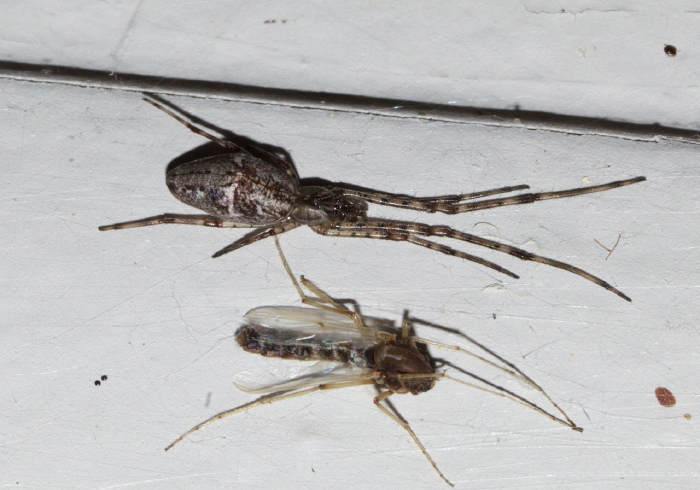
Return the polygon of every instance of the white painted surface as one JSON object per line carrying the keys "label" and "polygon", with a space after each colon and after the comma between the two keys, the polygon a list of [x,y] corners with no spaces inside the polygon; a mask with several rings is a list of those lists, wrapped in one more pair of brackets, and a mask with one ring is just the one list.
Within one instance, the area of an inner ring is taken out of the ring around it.
{"label": "white painted surface", "polygon": [[[634,299],[630,304],[574,275],[495,254],[483,254],[522,275],[518,282],[462,261],[405,244],[320,237],[303,228],[282,239],[292,267],[335,296],[356,299],[367,314],[398,319],[404,308],[417,318],[460,329],[507,357],[544,386],[586,432],[577,435],[515,404],[444,382],[420,397],[395,397],[396,404],[445,473],[460,488],[692,485],[697,475],[698,331],[698,146],[673,142],[645,143],[607,138],[292,109],[266,105],[172,98],[173,102],[213,124],[291,152],[301,177],[321,177],[390,191],[429,195],[524,183],[536,190],[555,190],[644,174],[648,182],[602,194],[458,216],[423,215],[373,207],[370,214],[447,224],[572,263],[613,282]],[[252,399],[231,386],[232,373],[273,362],[240,351],[231,337],[244,313],[254,306],[297,303],[271,242],[262,242],[215,260],[209,255],[242,235],[241,231],[168,226],[100,233],[96,226],[168,212],[189,212],[163,185],[167,162],[205,142],[131,94],[1,80],[2,222],[0,276],[3,288],[0,403],[0,482],[12,487],[105,488],[133,487],[192,488],[318,488],[354,484],[367,488],[439,488],[442,483],[402,430],[372,406],[372,389],[360,388],[317,394],[249,412],[209,427],[166,454],[161,450],[180,433],[214,413]],[[697,17],[691,2],[658,9],[654,3],[559,2],[566,13],[546,12],[550,4],[535,1],[498,7],[484,1],[467,7],[417,3],[391,9],[369,3],[343,7],[310,3],[234,6],[229,2],[179,4],[146,1],[114,3],[64,2],[60,10],[24,2],[4,9],[0,50],[4,59],[281,87],[534,110],[699,128]],[[653,394],[656,386],[669,387],[679,400],[674,408],[660,407]],[[459,338],[421,326],[420,335],[458,344]],[[676,59],[662,54],[666,42],[679,47]],[[623,236],[611,257],[594,240],[610,247]],[[103,374],[110,376],[99,388],[92,383]]]}

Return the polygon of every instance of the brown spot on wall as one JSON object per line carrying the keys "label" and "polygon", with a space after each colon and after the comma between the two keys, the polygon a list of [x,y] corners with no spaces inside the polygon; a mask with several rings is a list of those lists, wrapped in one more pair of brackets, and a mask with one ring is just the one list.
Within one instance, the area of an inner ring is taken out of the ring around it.
{"label": "brown spot on wall", "polygon": [[655,394],[659,404],[665,407],[673,407],[676,403],[676,399],[672,392],[668,389],[664,387],[659,387],[655,389]]}

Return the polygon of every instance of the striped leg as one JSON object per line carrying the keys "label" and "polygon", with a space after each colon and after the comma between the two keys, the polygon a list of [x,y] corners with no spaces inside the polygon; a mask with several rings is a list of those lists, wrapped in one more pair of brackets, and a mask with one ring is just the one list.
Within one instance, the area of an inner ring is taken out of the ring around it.
{"label": "striped leg", "polygon": [[256,230],[215,253],[212,257],[216,258],[243,247],[266,238],[284,233],[300,226],[300,224],[292,221],[287,221],[271,227]]}
{"label": "striped leg", "polygon": [[553,259],[537,255],[519,248],[459,231],[443,225],[431,226],[426,224],[371,218],[367,218],[354,222],[334,222],[312,227],[317,232],[325,235],[368,238],[401,241],[408,241],[449,255],[453,255],[473,261],[499,271],[500,266],[484,260],[458,251],[421,238],[423,236],[437,236],[450,238],[489,248],[518,258],[522,260],[537,262],[567,271],[580,276],[614,293],[627,301],[632,301],[629,297],[607,282],[575,266]]}
{"label": "striped leg", "polygon": [[235,222],[225,218],[208,215],[165,214],[136,220],[101,226],[97,229],[103,231],[132,228],[157,225],[162,224],[183,224],[223,228],[252,228],[256,226],[248,224]]}
{"label": "striped leg", "polygon": [[439,212],[446,214],[457,214],[479,210],[530,203],[543,200],[565,198],[586,194],[605,191],[645,181],[646,177],[638,177],[630,179],[610,182],[605,184],[552,192],[528,193],[512,196],[465,203],[461,201],[530,188],[525,185],[507,187],[468,194],[418,198],[414,197],[376,192],[357,191],[343,189],[346,195],[359,197],[371,203],[432,213]]}

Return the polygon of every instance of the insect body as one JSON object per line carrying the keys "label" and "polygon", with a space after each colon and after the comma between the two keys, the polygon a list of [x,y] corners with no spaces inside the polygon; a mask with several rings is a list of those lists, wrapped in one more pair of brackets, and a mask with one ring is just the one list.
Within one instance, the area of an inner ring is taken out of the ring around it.
{"label": "insect body", "polygon": [[235,337],[237,342],[245,351],[268,357],[278,357],[283,359],[308,360],[324,360],[350,364],[362,368],[370,367],[368,352],[375,342],[372,335],[360,336],[356,326],[348,323],[347,318],[339,317],[336,312],[299,307],[259,307],[248,312],[244,318],[245,324],[237,330]]}
{"label": "insect body", "polygon": [[528,261],[533,261],[572,272],[609,290],[626,300],[631,299],[609,283],[573,265],[531,253],[516,247],[440,225],[434,226],[422,223],[367,217],[368,203],[434,213],[456,214],[497,207],[515,205],[604,191],[645,181],[645,176],[581,188],[550,192],[530,193],[487,199],[480,198],[528,189],[527,185],[512,186],[467,194],[430,197],[418,197],[352,189],[339,186],[302,186],[290,163],[270,153],[263,152],[259,157],[232,143],[221,139],[193,125],[163,106],[149,99],[144,100],[162,110],[193,131],[228,149],[230,153],[193,161],[170,170],[167,175],[167,185],[176,198],[207,213],[203,215],[167,214],[99,227],[102,231],[162,224],[185,224],[229,228],[258,228],[256,230],[215,253],[217,257],[260,240],[306,225],[320,235],[403,241],[478,263],[514,278],[519,276],[495,263],[428,239],[432,237],[445,237],[492,249]]}
{"label": "insect body", "polygon": [[236,340],[244,350],[268,357],[303,360],[331,361],[367,371],[359,375],[363,378],[369,378],[377,385],[385,387],[394,393],[408,393],[417,394],[430,390],[435,382],[435,371],[427,356],[419,351],[407,331],[399,338],[393,333],[370,330],[358,331],[356,323],[345,315],[347,310],[332,311],[306,308],[282,307],[261,307],[250,311],[244,317],[245,324],[236,332]]}
{"label": "insect body", "polygon": [[[516,401],[576,431],[582,431],[547,394],[542,388],[513,365],[475,342],[491,359],[456,346],[440,343],[412,335],[408,317],[404,317],[402,329],[398,332],[385,320],[362,317],[336,302],[313,284],[302,277],[302,284],[317,296],[311,298],[305,295],[290,272],[290,276],[301,295],[303,302],[314,307],[265,306],[253,309],[244,316],[244,324],[236,333],[235,338],[244,350],[265,356],[319,362],[292,375],[279,377],[279,368],[273,369],[276,379],[262,381],[254,371],[237,374],[233,383],[242,391],[263,394],[260,398],[236,408],[222,412],[195,426],[168,446],[166,451],[194,432],[220,419],[263,405],[324,390],[374,384],[380,392],[374,399],[375,406],[404,428],[436,471],[448,484],[453,485],[444,475],[408,423],[396,413],[392,406],[381,403],[391,395],[410,393],[416,395],[430,390],[439,379],[445,378]],[[463,369],[458,371],[473,378],[474,383],[435,370],[433,360],[428,356],[426,344],[447,348],[467,354],[536,389],[561,415],[555,415],[517,394]],[[280,251],[285,268],[289,269]]]}

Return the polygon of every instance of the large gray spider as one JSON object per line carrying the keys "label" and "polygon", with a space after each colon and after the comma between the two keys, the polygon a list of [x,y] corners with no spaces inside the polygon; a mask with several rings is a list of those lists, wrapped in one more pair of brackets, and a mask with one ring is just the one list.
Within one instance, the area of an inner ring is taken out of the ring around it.
{"label": "large gray spider", "polygon": [[405,241],[480,264],[517,279],[518,275],[490,261],[429,240],[424,237],[446,237],[493,249],[527,261],[533,261],[568,271],[587,279],[613,292],[627,301],[631,299],[609,283],[575,266],[531,253],[516,247],[456,230],[447,226],[367,217],[366,212],[369,203],[434,213],[454,214],[604,191],[646,180],[644,176],[575,189],[549,192],[527,193],[490,199],[474,200],[478,198],[528,189],[527,184],[465,194],[430,197],[420,197],[359,190],[337,186],[303,186],[290,163],[272,153],[261,152],[262,157],[254,156],[240,146],[217,137],[195,126],[153,100],[143,99],[192,130],[227,149],[230,153],[203,158],[177,166],[167,173],[166,184],[174,196],[184,203],[204,211],[205,215],[164,214],[143,219],[99,227],[101,231],[164,224],[185,224],[226,228],[258,228],[256,230],[215,253],[214,258],[255,242],[306,225],[320,235]]}

